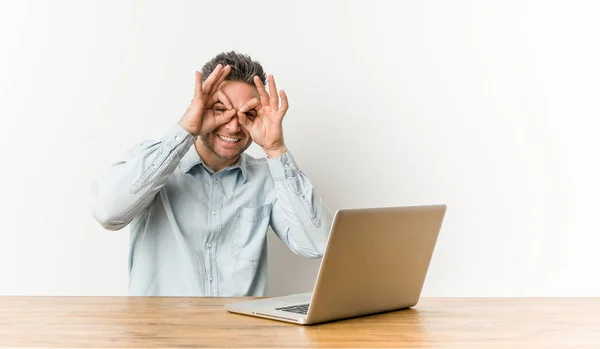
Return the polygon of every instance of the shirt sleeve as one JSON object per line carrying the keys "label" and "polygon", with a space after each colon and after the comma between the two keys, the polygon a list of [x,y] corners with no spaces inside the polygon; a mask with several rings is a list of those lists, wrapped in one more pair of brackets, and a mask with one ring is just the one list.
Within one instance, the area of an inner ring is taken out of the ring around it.
{"label": "shirt sleeve", "polygon": [[126,152],[121,159],[111,165],[107,172],[95,181],[91,187],[90,208],[93,216],[106,230],[118,230],[128,225],[136,215],[149,206],[158,192],[165,184],[168,178],[174,171],[181,159],[193,144],[196,138],[176,123],[160,140],[140,142]]}
{"label": "shirt sleeve", "polygon": [[309,177],[300,170],[291,153],[289,151],[280,156],[266,160],[275,183],[276,198],[271,215],[271,227],[275,233],[295,254],[309,258],[321,258],[324,252],[333,219],[333,215],[322,199],[316,192]]}

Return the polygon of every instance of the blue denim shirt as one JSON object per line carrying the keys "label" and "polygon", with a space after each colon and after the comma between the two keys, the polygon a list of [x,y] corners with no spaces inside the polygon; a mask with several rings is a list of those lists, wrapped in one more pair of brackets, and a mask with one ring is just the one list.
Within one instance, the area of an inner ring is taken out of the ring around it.
{"label": "blue denim shirt", "polygon": [[130,225],[129,290],[130,295],[173,296],[265,296],[267,291],[267,255],[266,236],[269,227],[295,254],[309,258],[321,258],[323,253],[334,216],[315,191],[310,180],[299,168],[290,151],[277,158],[256,159],[243,152],[237,163],[216,173],[204,165],[193,145],[196,138],[176,124],[161,140],[141,142],[131,149],[92,185],[90,207],[94,217],[105,229],[118,230]]}

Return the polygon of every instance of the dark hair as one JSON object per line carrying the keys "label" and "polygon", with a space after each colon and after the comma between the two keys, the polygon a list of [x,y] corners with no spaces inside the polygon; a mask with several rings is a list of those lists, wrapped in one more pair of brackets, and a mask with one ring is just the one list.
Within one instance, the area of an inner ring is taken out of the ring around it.
{"label": "dark hair", "polygon": [[224,68],[227,64],[231,66],[231,70],[226,79],[227,80],[245,82],[254,86],[254,76],[258,76],[264,85],[266,85],[266,75],[262,66],[258,61],[253,61],[249,55],[243,54],[233,51],[229,51],[218,54],[203,66],[201,71],[203,80],[207,78],[214,70],[218,64],[222,64]]}

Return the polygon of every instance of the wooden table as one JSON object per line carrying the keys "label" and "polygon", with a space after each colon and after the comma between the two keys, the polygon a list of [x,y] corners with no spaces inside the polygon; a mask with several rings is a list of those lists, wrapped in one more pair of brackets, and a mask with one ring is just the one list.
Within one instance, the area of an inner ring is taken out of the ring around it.
{"label": "wooden table", "polygon": [[600,298],[533,298],[529,299],[443,298],[423,298],[416,308],[307,327],[225,312],[223,304],[241,299],[223,298],[64,297],[0,297],[0,347],[101,348],[134,347],[355,347],[446,348],[600,348]]}

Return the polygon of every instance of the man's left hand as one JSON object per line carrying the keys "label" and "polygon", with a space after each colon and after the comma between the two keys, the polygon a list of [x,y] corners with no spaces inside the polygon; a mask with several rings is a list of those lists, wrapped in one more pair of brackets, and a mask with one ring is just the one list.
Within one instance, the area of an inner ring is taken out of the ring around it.
{"label": "man's left hand", "polygon": [[[287,97],[283,90],[279,91],[278,95],[273,75],[269,75],[267,80],[270,94],[267,91],[258,76],[253,77],[261,100],[254,98],[249,101],[238,110],[238,118],[240,123],[250,134],[252,140],[263,148],[269,158],[271,158],[283,155],[287,150],[284,143],[282,125],[282,121],[289,107]],[[280,104],[279,95],[281,99],[281,107]]]}

